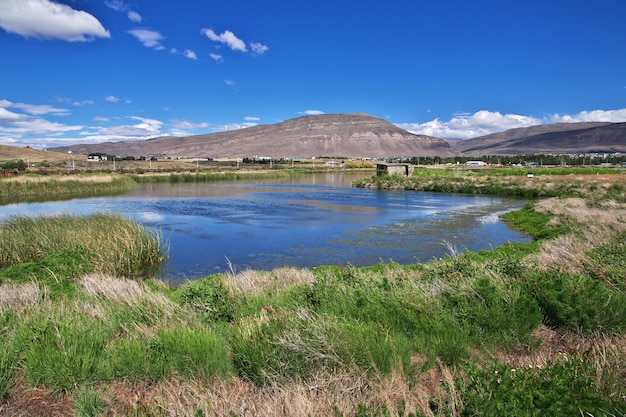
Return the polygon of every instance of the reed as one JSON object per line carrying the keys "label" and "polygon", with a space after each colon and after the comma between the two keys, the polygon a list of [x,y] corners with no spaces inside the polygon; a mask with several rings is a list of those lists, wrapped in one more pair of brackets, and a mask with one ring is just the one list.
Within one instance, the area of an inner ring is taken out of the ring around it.
{"label": "reed", "polygon": [[41,260],[53,254],[68,251],[81,262],[89,265],[92,271],[121,276],[132,276],[149,273],[159,267],[165,256],[165,250],[159,235],[146,230],[138,222],[129,220],[118,215],[108,214],[95,214],[88,216],[62,215],[53,217],[47,216],[40,216],[36,218],[18,217],[6,221],[0,227],[0,268]]}
{"label": "reed", "polygon": [[55,200],[62,200],[97,196],[118,195],[126,193],[133,189],[135,182],[130,176],[101,175],[76,175],[74,176],[26,176],[13,179],[6,179],[0,180],[0,205],[19,202],[33,202]]}

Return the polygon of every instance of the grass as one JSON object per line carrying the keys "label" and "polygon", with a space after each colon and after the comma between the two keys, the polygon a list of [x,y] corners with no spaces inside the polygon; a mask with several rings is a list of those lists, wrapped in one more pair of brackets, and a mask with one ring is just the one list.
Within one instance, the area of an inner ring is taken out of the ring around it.
{"label": "grass", "polygon": [[4,268],[0,275],[22,277],[30,280],[30,274],[46,269],[56,275],[62,275],[57,279],[73,278],[90,270],[121,276],[130,276],[143,274],[158,267],[165,257],[165,251],[159,235],[154,233],[149,233],[137,222],[128,220],[119,215],[97,214],[87,216],[64,215],[51,217],[43,216],[36,218],[18,217],[5,221],[0,227],[0,268]]}
{"label": "grass", "polygon": [[[0,246],[3,262],[0,268],[0,408],[10,415],[51,413],[55,406],[65,409],[64,415],[211,415],[460,416],[483,415],[626,415],[626,300],[624,278],[626,203],[610,177],[581,183],[574,177],[558,186],[564,196],[542,199],[506,216],[507,221],[534,236],[534,242],[505,245],[490,251],[460,253],[450,246],[450,255],[433,262],[412,265],[380,264],[364,268],[334,265],[305,270],[286,267],[268,271],[235,271],[214,275],[173,288],[149,278],[154,266],[165,256],[159,237],[117,216],[16,218],[1,225]],[[578,190],[591,189],[596,191],[588,197]],[[548,182],[533,182],[543,189]],[[497,186],[498,175],[488,181]]]}
{"label": "grass", "polygon": [[82,198],[94,196],[120,195],[128,192],[134,188],[135,183],[131,177],[127,176],[103,175],[46,176],[32,175],[25,175],[20,177],[0,180],[0,205],[18,202],[33,202],[55,200],[65,200],[75,198]]}

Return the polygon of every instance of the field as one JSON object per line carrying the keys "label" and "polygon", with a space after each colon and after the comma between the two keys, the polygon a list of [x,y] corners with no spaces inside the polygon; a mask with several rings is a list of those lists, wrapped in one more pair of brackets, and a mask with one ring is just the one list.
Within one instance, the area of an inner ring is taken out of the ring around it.
{"label": "field", "polygon": [[[626,416],[626,174],[605,172],[536,172],[534,176],[502,170],[471,172],[428,170],[411,177],[371,177],[356,186],[456,192],[492,193],[541,197],[521,210],[504,215],[507,223],[534,236],[531,243],[509,244],[493,250],[469,253],[449,245],[449,256],[437,261],[415,265],[381,264],[359,269],[348,265],[321,266],[311,269],[280,268],[272,271],[233,270],[172,288],[150,278],[150,272],[168,254],[157,237],[116,216],[15,219],[0,226],[0,415],[100,416],[117,415],[146,416],[526,416],[543,415]],[[209,176],[192,180],[216,180]]]}

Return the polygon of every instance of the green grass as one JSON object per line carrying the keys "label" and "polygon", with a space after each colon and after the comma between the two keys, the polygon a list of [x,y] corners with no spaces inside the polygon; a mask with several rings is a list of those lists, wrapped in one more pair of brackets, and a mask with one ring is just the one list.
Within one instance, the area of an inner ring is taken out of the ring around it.
{"label": "green grass", "polygon": [[100,196],[120,195],[131,191],[136,185],[135,181],[129,176],[114,176],[107,180],[84,180],[90,176],[76,176],[76,178],[64,179],[31,176],[32,181],[19,182],[6,180],[0,180],[0,205],[21,202],[33,202],[57,200],[64,200]]}
{"label": "green grass", "polygon": [[138,223],[113,214],[94,214],[89,216],[62,215],[53,217],[41,216],[36,218],[18,217],[6,221],[0,225],[0,268],[5,268],[33,263],[25,266],[26,270],[19,272],[11,271],[7,272],[30,280],[32,270],[59,270],[61,277],[73,278],[78,274],[91,270],[121,276],[145,275],[159,267],[166,254],[159,234],[148,232]]}

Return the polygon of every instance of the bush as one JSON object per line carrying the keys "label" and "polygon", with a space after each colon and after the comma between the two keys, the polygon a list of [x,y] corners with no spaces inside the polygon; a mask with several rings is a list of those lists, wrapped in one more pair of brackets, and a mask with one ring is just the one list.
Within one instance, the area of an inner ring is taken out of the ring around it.
{"label": "bush", "polygon": [[47,385],[53,393],[69,392],[77,386],[94,381],[98,362],[108,336],[104,328],[97,323],[80,317],[62,317],[49,319],[40,318],[27,325],[29,329],[22,329],[26,333],[22,335],[21,344],[24,354],[24,363],[23,368],[26,381],[35,386],[42,384]]}
{"label": "bush", "polygon": [[177,290],[173,295],[174,299],[183,305],[188,306],[196,310],[199,315],[206,323],[232,320],[234,311],[233,308],[234,301],[231,297],[222,279],[222,275],[213,275],[199,280],[188,282]]}
{"label": "bush", "polygon": [[622,415],[626,410],[626,403],[612,403],[599,393],[592,372],[583,361],[563,358],[545,368],[513,369],[504,364],[496,363],[492,364],[485,369],[480,369],[473,366],[468,367],[466,378],[456,378],[456,384],[464,405],[461,416],[537,416],[541,415],[560,416],[579,416],[583,415],[606,416],[613,416],[615,412]]}
{"label": "bush", "polygon": [[178,327],[176,328],[166,328],[159,331],[154,339],[150,341],[148,355],[151,376],[155,379],[165,379],[172,371],[185,377],[200,377],[204,378],[225,377],[231,372],[232,368],[226,349],[226,340],[211,329],[199,329],[187,327]]}
{"label": "bush", "polygon": [[497,286],[487,277],[481,277],[473,282],[466,292],[444,294],[444,302],[463,327],[467,329],[470,336],[475,344],[502,345],[506,348],[512,347],[516,342],[528,340],[532,331],[541,324],[542,316],[538,303],[526,292],[519,286],[501,284]]}
{"label": "bush", "polygon": [[371,374],[387,375],[394,367],[408,368],[410,364],[411,350],[409,340],[402,335],[388,332],[379,325],[338,318],[322,314],[318,315],[309,310],[301,310],[294,315],[273,312],[271,316],[264,314],[242,319],[236,324],[231,343],[234,364],[238,374],[258,385],[294,380],[305,381],[318,372],[335,372],[339,370],[350,371],[357,370]]}
{"label": "bush", "polygon": [[607,332],[616,331],[624,331],[626,327],[626,297],[620,292],[610,289],[601,282],[588,277],[560,271],[549,271],[541,273],[536,273],[529,277],[529,290],[537,300],[544,314],[548,325],[584,331],[594,331],[600,329]]}
{"label": "bush", "polygon": [[161,381],[166,379],[174,373],[181,376],[190,378],[197,377],[206,378],[225,377],[232,372],[232,366],[226,350],[226,340],[216,332],[208,328],[173,327],[160,329],[150,340],[145,337],[127,338],[122,338],[109,344],[106,348],[98,369],[98,373],[102,379],[109,380],[123,378],[133,381],[138,381],[147,379],[153,381]]}

